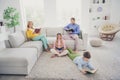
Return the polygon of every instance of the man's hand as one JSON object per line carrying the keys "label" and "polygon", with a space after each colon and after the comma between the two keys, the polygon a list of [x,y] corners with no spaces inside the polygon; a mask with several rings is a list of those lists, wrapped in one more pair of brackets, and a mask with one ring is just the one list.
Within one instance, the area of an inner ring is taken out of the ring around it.
{"label": "man's hand", "polygon": [[70,31],[67,33],[71,34],[74,32]]}

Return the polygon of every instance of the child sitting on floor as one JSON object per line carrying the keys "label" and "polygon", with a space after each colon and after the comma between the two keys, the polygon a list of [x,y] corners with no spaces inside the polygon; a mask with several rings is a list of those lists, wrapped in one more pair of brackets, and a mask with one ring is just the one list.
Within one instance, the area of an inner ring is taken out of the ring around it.
{"label": "child sitting on floor", "polygon": [[67,55],[68,51],[67,49],[66,51],[66,47],[65,42],[62,37],[62,34],[61,33],[57,33],[56,41],[54,42],[54,46],[52,50],[51,48],[51,51],[54,55],[50,57],[53,58],[58,56],[61,57],[59,56],[63,56]]}
{"label": "child sitting on floor", "polygon": [[88,69],[92,71],[93,70],[95,70],[96,72],[96,70],[90,62],[90,60],[91,56],[89,52],[87,51],[83,53],[83,57],[80,56],[80,55],[73,52],[72,49],[68,49],[69,53],[68,51],[68,57],[77,65],[79,70],[84,74],[86,74],[88,71]]}

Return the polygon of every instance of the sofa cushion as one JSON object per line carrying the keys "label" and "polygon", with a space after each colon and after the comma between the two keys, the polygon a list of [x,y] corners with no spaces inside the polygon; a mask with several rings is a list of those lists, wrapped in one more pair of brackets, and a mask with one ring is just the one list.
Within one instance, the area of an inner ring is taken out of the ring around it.
{"label": "sofa cushion", "polygon": [[46,30],[48,29],[44,28],[41,28],[41,31],[40,32],[45,35],[46,35]]}
{"label": "sofa cushion", "polygon": [[[74,49],[75,43],[75,41],[73,40],[65,40],[66,44],[67,47],[73,49]],[[81,39],[79,39],[79,44],[78,42],[79,46],[79,51],[83,45],[83,43]]]}
{"label": "sofa cushion", "polygon": [[0,52],[0,74],[28,74],[31,70],[37,60],[37,50],[34,48],[26,48],[28,49],[24,48],[7,48],[3,50]]}
{"label": "sofa cushion", "polygon": [[57,37],[47,37],[48,43],[49,44],[53,44],[55,42],[56,38]]}
{"label": "sofa cushion", "polygon": [[[81,40],[82,38],[82,30],[80,30],[80,34],[78,36]],[[64,35],[68,35],[68,34],[64,29],[63,31]]]}
{"label": "sofa cushion", "polygon": [[30,64],[33,58],[31,57],[37,58],[37,50],[33,48],[26,48],[28,49],[22,48],[7,48],[3,50],[0,52],[0,66],[26,66]]}
{"label": "sofa cushion", "polygon": [[67,47],[73,49],[74,49],[74,44],[75,44],[74,40],[65,40],[66,46]]}
{"label": "sofa cushion", "polygon": [[[65,40],[66,46],[72,49],[74,49],[75,41],[73,40]],[[47,37],[48,41],[49,44],[53,44],[55,42],[56,38],[57,37]],[[80,44],[79,51],[83,45],[83,40],[79,39],[79,43],[80,41],[79,46]]]}
{"label": "sofa cushion", "polygon": [[[74,47],[74,40],[65,40],[66,46],[73,49]],[[49,45],[50,44],[54,44],[54,43],[56,39],[56,37],[47,37]]]}
{"label": "sofa cushion", "polygon": [[59,33],[63,34],[63,28],[57,27],[59,28],[47,28],[46,31],[46,36],[49,37],[55,37],[57,33]]}
{"label": "sofa cushion", "polygon": [[21,31],[27,41],[27,39],[26,30],[23,30]]}
{"label": "sofa cushion", "polygon": [[11,46],[11,47],[16,48],[14,47],[18,47],[26,41],[26,39],[21,31],[19,32],[18,32],[11,34],[8,36]]}
{"label": "sofa cushion", "polygon": [[80,34],[78,35],[80,39],[83,39],[82,32],[82,30],[80,30]]}
{"label": "sofa cushion", "polygon": [[42,45],[42,41],[29,41],[27,42],[26,42],[19,47],[22,48],[36,48],[38,52],[38,58],[41,53],[42,53],[43,49]]}

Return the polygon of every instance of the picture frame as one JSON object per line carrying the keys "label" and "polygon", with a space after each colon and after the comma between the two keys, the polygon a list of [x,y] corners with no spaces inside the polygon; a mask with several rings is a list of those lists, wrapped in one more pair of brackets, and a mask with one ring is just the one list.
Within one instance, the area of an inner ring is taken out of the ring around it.
{"label": "picture frame", "polygon": [[100,0],[93,0],[93,4],[99,4],[100,2]]}
{"label": "picture frame", "polygon": [[105,4],[106,0],[102,0],[102,3]]}
{"label": "picture frame", "polygon": [[0,25],[1,26],[3,26],[3,22],[1,20]]}
{"label": "picture frame", "polygon": [[102,12],[103,10],[103,8],[102,7],[98,7],[97,10],[97,12]]}

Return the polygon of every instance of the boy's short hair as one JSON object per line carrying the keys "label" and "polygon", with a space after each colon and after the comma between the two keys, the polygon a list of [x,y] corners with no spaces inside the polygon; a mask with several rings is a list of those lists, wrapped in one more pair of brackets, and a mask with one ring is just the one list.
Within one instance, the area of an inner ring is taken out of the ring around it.
{"label": "boy's short hair", "polygon": [[75,21],[75,18],[73,17],[70,19]]}
{"label": "boy's short hair", "polygon": [[91,57],[90,52],[87,51],[83,53],[83,57],[90,59]]}

